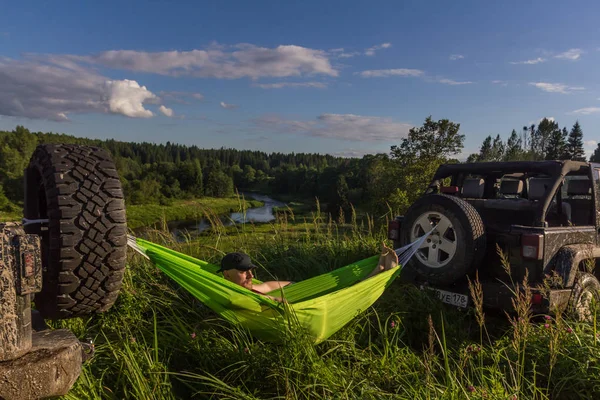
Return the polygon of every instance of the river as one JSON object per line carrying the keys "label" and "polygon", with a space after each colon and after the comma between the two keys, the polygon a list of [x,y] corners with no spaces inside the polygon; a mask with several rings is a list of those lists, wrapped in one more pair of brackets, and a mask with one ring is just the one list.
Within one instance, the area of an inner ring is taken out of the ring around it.
{"label": "river", "polygon": [[[273,207],[282,207],[287,204],[273,199],[265,195],[252,193],[239,193],[246,198],[251,198],[263,202],[264,206],[247,209],[245,214],[240,212],[234,212],[220,217],[221,222],[226,226],[248,222],[259,223],[267,223],[275,220]],[[187,234],[194,235],[206,230],[210,228],[210,222],[203,218],[199,221],[174,221],[168,224],[171,232],[177,240],[183,240]]]}

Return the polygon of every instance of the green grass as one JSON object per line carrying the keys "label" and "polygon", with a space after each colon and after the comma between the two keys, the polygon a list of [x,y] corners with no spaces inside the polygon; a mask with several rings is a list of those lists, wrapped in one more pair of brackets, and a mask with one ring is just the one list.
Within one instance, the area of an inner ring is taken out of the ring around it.
{"label": "green grass", "polygon": [[226,198],[215,198],[207,197],[191,200],[177,200],[169,205],[159,205],[155,204],[141,205],[132,205],[127,207],[127,213],[128,227],[132,229],[138,228],[144,226],[156,226],[169,221],[198,220],[204,217],[209,213],[216,214],[226,214],[232,212],[237,212],[252,207],[261,207],[264,203],[254,200],[243,200],[236,196]]}
{"label": "green grass", "polygon": [[[131,254],[121,294],[113,308],[105,313],[87,318],[55,322],[53,326],[71,328],[79,338],[94,338],[97,352],[65,399],[178,399],[199,398],[232,399],[556,399],[598,398],[600,394],[600,346],[594,324],[573,323],[559,316],[534,321],[523,307],[520,318],[489,317],[476,310],[459,310],[442,305],[428,294],[397,280],[372,307],[322,344],[314,345],[299,334],[289,333],[284,345],[261,342],[246,332],[222,320],[139,256]],[[210,233],[192,241],[176,244],[168,233],[153,230],[147,233],[151,240],[208,261],[218,262],[225,252],[240,249],[248,252],[260,267],[257,277],[301,280],[376,253],[384,234],[384,224],[378,227],[366,222],[339,225],[316,212],[312,220],[291,221],[289,215],[273,224],[247,225],[226,228],[217,223]]]}
{"label": "green grass", "polygon": [[10,203],[2,210],[0,210],[0,222],[13,222],[20,221],[23,217],[23,204],[16,204]]}

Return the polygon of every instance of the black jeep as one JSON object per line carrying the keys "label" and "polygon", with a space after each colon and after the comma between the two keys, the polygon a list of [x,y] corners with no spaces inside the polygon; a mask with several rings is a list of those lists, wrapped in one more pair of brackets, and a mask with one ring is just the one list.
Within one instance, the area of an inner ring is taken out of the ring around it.
{"label": "black jeep", "polygon": [[476,270],[483,286],[484,306],[511,311],[515,284],[522,281],[526,274],[532,290],[532,306],[535,312],[551,312],[557,309],[573,311],[573,315],[580,319],[589,319],[592,300],[597,299],[600,293],[599,271],[594,268],[600,256],[600,164],[571,161],[533,161],[529,162],[499,162],[452,164],[443,165],[438,169],[425,193],[410,207],[405,216],[397,218],[389,224],[388,236],[397,248],[412,241],[430,231],[428,238],[403,271],[404,278],[427,287],[434,288],[442,301],[466,308],[469,300],[467,276],[473,277]]}

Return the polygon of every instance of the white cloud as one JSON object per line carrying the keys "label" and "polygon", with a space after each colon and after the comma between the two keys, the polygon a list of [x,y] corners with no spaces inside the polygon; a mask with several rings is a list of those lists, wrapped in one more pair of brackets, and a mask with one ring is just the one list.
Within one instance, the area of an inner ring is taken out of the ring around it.
{"label": "white cloud", "polygon": [[158,93],[161,99],[169,102],[173,102],[181,104],[190,104],[189,99],[204,100],[204,96],[202,94],[193,92],[173,91],[162,91]]}
{"label": "white cloud", "polygon": [[357,56],[361,54],[360,52],[349,52],[345,53],[340,53],[336,56],[339,58],[351,58]]}
{"label": "white cloud", "polygon": [[331,76],[338,76],[338,71],[332,67],[325,51],[312,49],[293,45],[281,45],[275,48],[266,48],[248,44],[240,44],[227,48],[220,46],[214,46],[206,50],[155,52],[148,52],[128,50],[113,50],[90,56],[63,56],[77,62],[85,62],[102,65],[111,68],[173,76],[191,76],[207,78],[229,79],[248,78],[256,79],[264,77],[284,77],[319,74]]}
{"label": "white cloud", "polygon": [[159,108],[159,111],[163,114],[168,117],[172,117],[174,114],[173,110],[170,108],[168,108],[163,105],[162,104]]}
{"label": "white cloud", "polygon": [[596,114],[600,113],[600,107],[585,107],[587,108],[583,108],[575,110],[569,113],[570,114],[588,115],[592,114]]}
{"label": "white cloud", "polygon": [[576,87],[568,86],[564,84],[557,83],[537,82],[530,82],[529,84],[547,92],[567,94],[573,91],[580,91],[586,89],[583,87]]}
{"label": "white cloud", "polygon": [[493,84],[504,86],[508,86],[508,83],[506,81],[498,80],[493,80],[492,83]]}
{"label": "white cloud", "polygon": [[229,109],[230,110],[238,108],[238,106],[234,104],[224,103],[226,102],[220,102],[220,106],[225,109]]}
{"label": "white cloud", "polygon": [[257,84],[253,84],[253,86],[258,87],[264,89],[279,89],[287,87],[296,88],[300,87],[321,88],[326,88],[328,84],[321,82],[278,82],[280,83]]}
{"label": "white cloud", "polygon": [[381,70],[369,70],[363,71],[359,73],[362,77],[366,78],[381,77],[400,76],[415,77],[424,76],[424,71],[416,69],[383,69]]}
{"label": "white cloud", "polygon": [[120,80],[116,81],[107,81],[106,83],[109,93],[108,105],[111,112],[134,118],[148,118],[153,116],[153,113],[143,107],[143,103],[148,100],[156,99],[158,97],[147,90],[145,86],[140,86],[136,81],[128,80]]}
{"label": "white cloud", "polygon": [[253,121],[258,126],[262,129],[269,129],[281,133],[293,133],[319,137],[333,138],[351,141],[394,141],[406,136],[412,126],[408,124],[397,122],[390,118],[382,117],[363,116],[351,114],[322,114],[314,120],[296,120],[286,119],[276,115],[264,116]]}
{"label": "white cloud", "polygon": [[453,61],[461,59],[464,59],[464,56],[459,54],[453,54],[449,56],[449,59]]}
{"label": "white cloud", "polygon": [[510,62],[510,64],[519,65],[532,65],[546,62],[548,60],[547,59],[539,57],[535,59],[526,60],[524,61]]}
{"label": "white cloud", "polygon": [[457,81],[450,79],[443,78],[438,80],[439,83],[451,85],[462,85],[471,84],[474,82],[468,81]]}
{"label": "white cloud", "polygon": [[584,141],[584,145],[588,147],[594,148],[595,149],[597,147],[598,143],[596,140],[586,140],[588,141]]}
{"label": "white cloud", "polygon": [[572,48],[574,49],[569,49],[568,51],[555,55],[554,57],[559,59],[578,60],[584,52],[582,49],[576,48]]}
{"label": "white cloud", "polygon": [[364,54],[368,56],[374,56],[377,50],[386,49],[391,47],[391,43],[382,43],[384,44],[376,45],[374,46],[367,49],[366,49]]}
{"label": "white cloud", "polygon": [[378,152],[374,150],[347,148],[349,149],[344,149],[340,151],[331,153],[330,154],[335,157],[350,158],[361,158],[369,154],[374,154],[378,153]]}
{"label": "white cloud", "polygon": [[60,121],[68,121],[70,114],[94,113],[114,113],[136,118],[152,117],[153,113],[144,107],[144,103],[155,103],[159,98],[145,87],[132,80],[111,80],[92,70],[88,70],[76,64],[63,60],[60,64],[50,57],[44,60],[33,57],[23,60],[0,58],[0,115],[45,119]]}

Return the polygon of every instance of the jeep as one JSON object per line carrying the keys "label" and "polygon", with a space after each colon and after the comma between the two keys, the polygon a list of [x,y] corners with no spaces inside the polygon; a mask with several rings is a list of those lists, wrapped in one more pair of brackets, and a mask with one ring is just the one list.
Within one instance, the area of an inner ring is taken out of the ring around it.
{"label": "jeep", "polygon": [[473,281],[476,272],[483,288],[483,303],[485,307],[511,311],[517,283],[522,284],[526,277],[532,293],[531,303],[533,312],[547,313],[563,310],[580,320],[590,320],[592,304],[599,299],[600,289],[599,272],[595,267],[600,256],[600,164],[574,161],[561,161],[483,162],[479,163],[445,164],[439,167],[426,190],[408,209],[405,216],[397,217],[388,224],[388,236],[397,248],[429,233],[427,239],[402,272],[403,279],[434,290],[442,301],[465,308],[469,302],[468,277]]}

